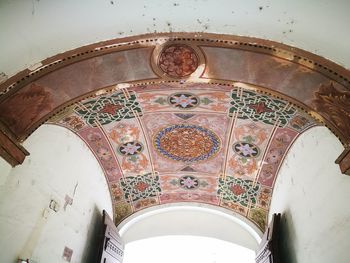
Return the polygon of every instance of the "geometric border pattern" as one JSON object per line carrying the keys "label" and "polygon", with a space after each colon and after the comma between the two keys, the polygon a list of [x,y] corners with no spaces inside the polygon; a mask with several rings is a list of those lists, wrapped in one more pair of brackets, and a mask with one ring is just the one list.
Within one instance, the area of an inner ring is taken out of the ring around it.
{"label": "geometric border pattern", "polygon": [[256,204],[257,200],[257,195],[260,188],[260,183],[256,182],[254,185],[254,182],[250,180],[244,180],[240,178],[236,178],[231,176],[226,176],[226,178],[219,178],[218,195],[221,195],[223,200],[232,201],[240,204],[243,206],[247,207],[249,203]]}
{"label": "geometric border pattern", "polygon": [[248,90],[240,89],[232,89],[231,99],[232,98],[231,104],[232,106],[229,111],[229,115],[231,118],[236,111],[238,114],[238,118],[245,119],[250,119],[254,121],[258,121],[262,122],[266,124],[275,125],[277,121],[278,127],[285,127],[290,119],[294,116],[297,111],[298,110],[287,102],[279,99],[273,99],[270,97],[253,92]]}
{"label": "geometric border pattern", "polygon": [[159,180],[159,176],[152,176],[151,173],[140,175],[133,177],[132,176],[119,179],[121,184],[125,199],[130,203],[130,198],[134,202],[141,199],[145,199],[151,197],[156,197],[161,191]]}
{"label": "geometric border pattern", "polygon": [[130,119],[135,117],[135,112],[138,112],[141,116],[141,109],[138,102],[136,100],[136,95],[131,93],[129,97],[126,97],[124,93],[120,92],[109,96],[103,96],[92,99],[82,103],[81,102],[82,106],[75,107],[75,112],[84,118],[88,124],[94,127],[98,126],[97,123],[104,125],[110,123],[114,121],[119,121],[123,119]]}

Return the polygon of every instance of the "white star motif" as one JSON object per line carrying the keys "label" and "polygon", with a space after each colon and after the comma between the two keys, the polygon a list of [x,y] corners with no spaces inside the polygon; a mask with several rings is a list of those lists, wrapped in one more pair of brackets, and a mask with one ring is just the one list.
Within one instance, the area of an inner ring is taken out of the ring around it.
{"label": "white star motif", "polygon": [[123,149],[121,150],[123,153],[132,155],[140,149],[140,146],[138,145],[134,145],[131,143],[127,143],[127,145],[123,147]]}
{"label": "white star motif", "polygon": [[175,105],[179,105],[183,108],[185,108],[189,105],[191,105],[196,102],[195,100],[189,97],[187,97],[183,94],[179,97],[174,97],[172,98],[172,102],[175,102]]}
{"label": "white star motif", "polygon": [[242,152],[244,156],[255,154],[256,152],[255,150],[251,148],[249,144],[243,144],[240,146],[236,148],[238,149]]}
{"label": "white star motif", "polygon": [[182,183],[184,187],[189,188],[190,188],[196,187],[196,181],[189,177],[186,177],[185,179],[184,177]]}

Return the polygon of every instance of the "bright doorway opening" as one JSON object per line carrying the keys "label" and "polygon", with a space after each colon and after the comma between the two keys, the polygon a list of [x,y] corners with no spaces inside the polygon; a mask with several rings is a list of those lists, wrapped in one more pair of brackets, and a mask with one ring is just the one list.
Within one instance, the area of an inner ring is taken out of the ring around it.
{"label": "bright doorway opening", "polygon": [[168,236],[162,236],[143,239],[127,243],[125,247],[123,263],[177,263],[228,263],[255,263],[255,253],[253,250],[237,245],[233,243],[213,238],[199,236],[177,235],[170,235]]}

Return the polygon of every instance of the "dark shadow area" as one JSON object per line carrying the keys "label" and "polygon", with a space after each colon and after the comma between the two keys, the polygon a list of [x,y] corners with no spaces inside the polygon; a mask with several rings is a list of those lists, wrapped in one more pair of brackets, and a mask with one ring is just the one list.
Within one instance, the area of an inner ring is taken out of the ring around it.
{"label": "dark shadow area", "polygon": [[280,234],[279,240],[280,246],[279,245],[280,252],[281,262],[286,263],[297,263],[296,255],[295,250],[296,235],[295,228],[293,222],[293,220],[292,215],[288,207],[288,209],[281,215]]}
{"label": "dark shadow area", "polygon": [[87,263],[96,263],[98,259],[99,248],[101,239],[100,240],[101,233],[103,229],[102,215],[102,211],[99,210],[95,204],[94,209],[93,209],[89,226],[87,241],[83,250],[82,257],[82,262]]}

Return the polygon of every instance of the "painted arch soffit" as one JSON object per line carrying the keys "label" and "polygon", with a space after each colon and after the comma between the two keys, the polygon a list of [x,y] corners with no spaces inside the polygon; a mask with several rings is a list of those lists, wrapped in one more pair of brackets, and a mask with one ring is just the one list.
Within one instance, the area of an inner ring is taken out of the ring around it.
{"label": "painted arch soffit", "polygon": [[114,206],[115,218],[117,224],[130,215],[147,207],[180,202],[199,202],[218,206],[228,209],[245,217],[254,223],[263,231],[265,227],[274,184],[280,166],[289,148],[300,133],[318,124],[311,116],[288,101],[255,90],[233,85],[198,83],[184,83],[180,81],[130,86],[84,99],[72,105],[50,120],[51,123],[63,126],[73,131],[82,138],[93,152],[103,169],[108,182]]}

